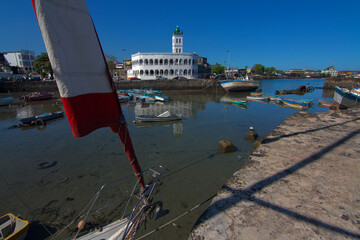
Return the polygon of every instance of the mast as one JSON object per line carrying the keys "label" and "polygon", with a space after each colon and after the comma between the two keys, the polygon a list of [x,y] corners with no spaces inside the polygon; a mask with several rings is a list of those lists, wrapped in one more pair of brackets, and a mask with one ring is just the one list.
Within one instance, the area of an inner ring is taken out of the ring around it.
{"label": "mast", "polygon": [[112,131],[118,133],[128,158],[142,188],[145,188],[142,172],[134,151],[129,132],[118,99],[115,86],[112,79],[92,20],[87,7],[85,0],[69,1],[64,1],[32,0],[33,6],[55,76],[58,87],[65,111],[73,133],[74,137],[82,137],[99,128],[106,127],[110,127]]}

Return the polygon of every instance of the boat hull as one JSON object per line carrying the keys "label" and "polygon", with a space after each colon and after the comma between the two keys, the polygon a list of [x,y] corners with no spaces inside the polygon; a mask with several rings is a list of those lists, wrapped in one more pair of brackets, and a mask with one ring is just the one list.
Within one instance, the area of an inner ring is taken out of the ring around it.
{"label": "boat hull", "polygon": [[339,86],[335,86],[334,99],[335,103],[337,104],[341,107],[346,108],[352,107],[360,103],[360,94],[355,92],[356,91],[351,91],[347,89],[338,87]]}
{"label": "boat hull", "polygon": [[[10,213],[0,217],[0,231],[2,232],[1,239],[18,240],[22,240],[26,238],[27,232],[29,228],[29,222],[25,220],[23,220]],[[16,226],[12,228],[11,226]]]}
{"label": "boat hull", "polygon": [[182,120],[182,116],[174,114],[167,117],[158,117],[154,115],[140,115],[136,117],[137,121],[146,122],[158,122],[175,121]]}
{"label": "boat hull", "polygon": [[259,86],[259,82],[257,81],[236,80],[235,80],[224,80],[216,82],[227,92],[232,92],[249,91],[257,89]]}
{"label": "boat hull", "polygon": [[64,112],[52,112],[54,113],[49,113],[36,116],[27,118],[20,119],[20,122],[23,124],[29,124],[39,119],[44,120],[42,121],[47,121],[59,118],[62,118],[64,116]]}
{"label": "boat hull", "polygon": [[0,106],[5,106],[11,104],[13,102],[14,98],[10,97],[6,98],[0,98]]}

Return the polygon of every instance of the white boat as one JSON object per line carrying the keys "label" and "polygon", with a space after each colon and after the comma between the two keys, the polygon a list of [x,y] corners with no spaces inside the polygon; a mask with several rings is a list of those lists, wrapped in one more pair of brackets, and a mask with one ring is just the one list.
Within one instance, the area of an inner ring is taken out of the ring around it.
{"label": "white boat", "polygon": [[357,88],[350,90],[346,88],[341,88],[337,86],[335,86],[334,98],[334,102],[343,108],[347,108],[352,107],[360,103],[360,93],[357,89]]}
{"label": "white boat", "polygon": [[221,80],[216,82],[225,90],[225,91],[230,92],[249,91],[257,89],[259,86],[259,81],[249,80],[239,80],[234,79],[230,80]]}
{"label": "white boat", "polygon": [[140,122],[158,122],[175,121],[182,120],[183,118],[181,115],[177,114],[170,114],[169,110],[157,116],[155,115],[140,115],[136,116],[136,120]]}
{"label": "white boat", "polygon": [[[82,220],[78,225],[78,231],[74,238],[79,239],[133,239],[140,225],[154,209],[159,209],[161,202],[153,202],[151,194],[163,170],[161,166],[142,171],[134,150],[125,118],[122,112],[117,93],[112,79],[93,23],[86,4],[86,0],[69,0],[60,2],[45,0],[32,0],[33,6],[55,76],[61,99],[74,137],[83,137],[100,128],[108,127],[119,136],[129,162],[134,172],[131,176],[137,180],[130,195],[125,198],[127,202],[122,216],[117,220],[111,223],[106,223],[98,229],[92,229],[88,232],[80,233],[85,229],[89,214],[99,211],[110,205],[119,204],[122,200],[94,209],[95,203],[104,188],[125,178],[103,185],[96,194],[86,214],[82,215]],[[152,178],[145,178],[144,174],[150,172]],[[131,203],[136,199],[135,205],[130,207]],[[145,185],[145,180],[150,181]]]}
{"label": "white boat", "polygon": [[27,232],[29,228],[29,222],[25,220],[19,218],[14,215],[14,214],[9,213],[0,217],[0,239],[13,240],[21,240],[25,239]]}

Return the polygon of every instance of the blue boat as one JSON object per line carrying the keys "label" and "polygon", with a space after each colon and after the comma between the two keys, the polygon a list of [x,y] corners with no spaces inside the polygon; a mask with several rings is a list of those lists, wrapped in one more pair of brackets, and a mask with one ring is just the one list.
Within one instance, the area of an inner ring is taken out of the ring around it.
{"label": "blue boat", "polygon": [[304,110],[308,109],[311,104],[312,103],[297,101],[295,101],[291,99],[287,98],[280,98],[280,103],[281,103],[286,106],[288,106],[294,108],[298,110]]}
{"label": "blue boat", "polygon": [[60,112],[55,112],[43,114],[31,117],[19,119],[22,124],[34,124],[32,123],[39,124],[44,124],[44,122],[55,119],[60,118],[61,118],[64,116],[64,112],[62,112],[58,111]]}

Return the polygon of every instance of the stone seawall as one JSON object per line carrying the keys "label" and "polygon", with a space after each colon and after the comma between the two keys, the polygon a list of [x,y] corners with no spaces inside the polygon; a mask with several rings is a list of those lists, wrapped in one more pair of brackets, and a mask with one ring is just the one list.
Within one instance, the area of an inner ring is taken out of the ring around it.
{"label": "stone seawall", "polygon": [[326,78],[324,84],[324,88],[332,89],[336,86],[342,87],[345,88],[359,87],[360,85],[360,79],[352,78]]}
{"label": "stone seawall", "polygon": [[299,112],[289,117],[264,139],[263,143],[252,153],[244,167],[235,173],[219,191],[209,207],[198,220],[190,235],[188,240],[213,239],[222,240],[245,239],[279,240],[296,239],[360,239],[360,193],[359,189],[360,181],[360,152],[358,148],[360,141],[360,108],[341,111],[330,111],[326,113],[311,113]]}
{"label": "stone seawall", "polygon": [[[221,89],[214,80],[208,79],[182,79],[180,80],[128,80],[115,82],[115,87],[118,89],[125,89],[146,88],[150,88],[160,90],[202,90]],[[0,82],[0,93],[15,92],[22,92],[45,91],[58,91],[57,86],[55,81],[35,81],[13,82],[8,82]]]}

